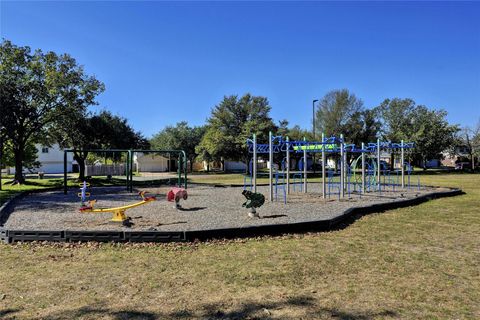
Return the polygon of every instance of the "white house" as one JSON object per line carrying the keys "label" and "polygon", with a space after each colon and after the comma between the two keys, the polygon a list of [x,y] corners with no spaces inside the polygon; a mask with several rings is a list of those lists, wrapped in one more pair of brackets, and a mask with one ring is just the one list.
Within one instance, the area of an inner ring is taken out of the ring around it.
{"label": "white house", "polygon": [[[56,144],[49,146],[44,146],[40,144],[36,144],[37,152],[37,161],[40,162],[40,167],[32,169],[31,172],[35,173],[38,172],[43,172],[49,174],[63,173],[64,169],[64,151]],[[67,172],[72,172],[73,163],[74,163],[73,157],[73,153],[68,152],[67,155]],[[8,168],[8,172],[11,174],[15,174],[15,168]],[[25,173],[27,171],[24,169]]]}

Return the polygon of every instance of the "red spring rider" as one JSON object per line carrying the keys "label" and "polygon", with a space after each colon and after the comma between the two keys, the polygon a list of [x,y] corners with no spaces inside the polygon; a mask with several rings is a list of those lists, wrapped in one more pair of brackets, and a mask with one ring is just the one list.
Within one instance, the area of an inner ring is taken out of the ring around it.
{"label": "red spring rider", "polygon": [[177,209],[181,208],[181,205],[179,203],[181,199],[186,200],[187,200],[188,197],[187,190],[186,190],[182,188],[174,187],[167,193],[167,200],[171,202],[175,201],[175,206],[173,207]]}

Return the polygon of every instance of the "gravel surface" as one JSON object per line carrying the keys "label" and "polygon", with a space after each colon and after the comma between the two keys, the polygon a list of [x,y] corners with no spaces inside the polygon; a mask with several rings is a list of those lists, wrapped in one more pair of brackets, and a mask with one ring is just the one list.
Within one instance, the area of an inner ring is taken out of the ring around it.
{"label": "gravel surface", "polygon": [[[287,205],[283,203],[283,195],[279,194],[278,202],[268,202],[268,187],[262,186],[257,189],[266,196],[266,203],[257,210],[261,218],[248,218],[248,209],[241,207],[244,200],[241,187],[219,187],[191,185],[188,190],[188,200],[181,202],[183,209],[176,210],[172,202],[167,202],[166,197],[169,187],[142,189],[157,197],[157,200],[125,211],[133,224],[129,229],[118,223],[110,222],[111,213],[81,213],[79,209],[81,205],[77,192],[70,191],[66,196],[61,191],[34,193],[15,201],[13,209],[5,224],[7,229],[28,230],[138,230],[183,231],[244,227],[259,225],[294,223],[330,219],[340,215],[349,208],[408,199],[424,194],[448,190],[443,188],[415,188],[399,192],[385,191],[381,193],[371,192],[361,197],[355,193],[350,199],[339,201],[335,195],[325,201],[321,197],[321,184],[309,183],[308,188],[309,194],[293,193],[289,196]],[[122,188],[91,188],[91,199],[97,199],[96,208],[116,207],[139,202],[140,198],[137,193],[128,193]]]}

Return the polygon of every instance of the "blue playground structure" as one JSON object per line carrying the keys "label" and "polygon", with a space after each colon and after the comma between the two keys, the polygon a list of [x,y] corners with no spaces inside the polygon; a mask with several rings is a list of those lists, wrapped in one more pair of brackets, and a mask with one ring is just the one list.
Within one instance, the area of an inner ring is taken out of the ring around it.
{"label": "blue playground structure", "polygon": [[[257,138],[255,134],[251,139],[247,139],[247,148],[252,157],[249,163],[249,174],[244,176],[244,189],[248,189],[253,192],[257,192],[257,171],[258,155],[268,155],[269,167],[268,171],[269,181],[269,201],[278,201],[280,192],[283,196],[283,200],[286,204],[288,196],[291,192],[308,193],[308,154],[321,153],[321,171],[322,197],[325,199],[333,197],[340,199],[350,198],[354,194],[361,196],[368,192],[392,192],[412,188],[411,179],[412,167],[409,162],[405,161],[405,153],[414,148],[414,143],[402,141],[398,143],[386,142],[364,143],[359,147],[353,144],[347,144],[343,135],[338,136],[326,137],[322,134],[322,141],[290,141],[288,137],[274,136],[270,131],[268,143],[262,144],[257,143]],[[401,163],[395,169],[395,163],[389,164],[382,158],[390,158],[390,154],[399,154]],[[338,159],[335,163],[335,168],[326,169],[328,157]],[[274,154],[285,154],[279,166],[274,164]],[[291,170],[291,158],[292,154],[298,161],[296,170]],[[353,159],[349,165],[347,160],[349,156]],[[420,182],[417,178],[417,188],[420,188]]]}

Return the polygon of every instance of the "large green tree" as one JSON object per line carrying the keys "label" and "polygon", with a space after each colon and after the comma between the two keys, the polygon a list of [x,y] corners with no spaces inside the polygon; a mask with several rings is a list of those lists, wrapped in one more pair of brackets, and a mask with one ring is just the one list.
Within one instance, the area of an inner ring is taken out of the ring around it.
{"label": "large green tree", "polygon": [[353,94],[346,89],[334,90],[327,93],[319,102],[316,113],[316,137],[320,137],[323,132],[327,136],[339,136],[343,134],[347,142],[359,145],[363,142],[372,142],[376,140],[380,127],[380,123],[375,111],[364,108],[363,102]]}
{"label": "large green tree", "polygon": [[26,146],[33,141],[41,140],[52,127],[58,118],[70,113],[76,114],[91,105],[95,104],[95,97],[104,90],[103,84],[94,77],[86,75],[83,69],[72,57],[67,54],[58,55],[53,52],[32,51],[28,46],[22,47],[16,45],[5,39],[0,46],[0,84],[1,108],[0,127],[4,128],[5,138],[12,143],[15,162],[15,179],[19,184],[24,181],[23,172]]}
{"label": "large green tree", "polygon": [[449,124],[446,118],[447,112],[443,110],[434,110],[421,105],[416,105],[415,101],[411,99],[404,99],[394,98],[383,101],[375,110],[379,116],[382,124],[380,133],[382,140],[396,142],[403,140],[416,143],[413,152],[414,159],[425,165],[427,160],[438,158],[443,151],[450,149],[455,142],[455,135],[459,130],[458,126]]}
{"label": "large green tree", "polygon": [[183,150],[185,151],[190,162],[190,169],[193,170],[193,165],[194,161],[199,154],[197,153],[196,148],[200,143],[205,133],[205,126],[200,126],[190,127],[187,122],[183,121],[176,124],[176,126],[168,126],[153,136],[150,142],[152,149],[159,150]]}
{"label": "large green tree", "polygon": [[345,89],[334,90],[327,93],[319,102],[317,107],[315,120],[316,122],[316,136],[320,136],[323,132],[328,136],[344,134],[347,136],[347,132],[344,132],[349,129],[349,125],[354,118],[361,112],[364,111],[363,102],[352,93]]}
{"label": "large green tree", "polygon": [[200,144],[196,149],[198,154],[205,160],[220,160],[225,159],[247,161],[248,153],[246,146],[246,139],[251,138],[254,133],[258,136],[259,142],[264,142],[268,141],[268,131],[276,131],[276,127],[269,114],[271,109],[267,98],[259,96],[254,96],[246,94],[240,98],[236,95],[226,96],[218,105],[213,108],[212,113],[207,122],[207,129]]}
{"label": "large green tree", "polygon": [[[37,154],[38,150],[33,142],[28,142],[25,148],[24,168],[29,169],[39,168],[40,164],[37,160]],[[8,167],[13,167],[15,164],[15,159],[13,151],[13,147],[10,141],[6,141],[3,146],[4,148],[2,153],[2,157],[1,162],[3,166]]]}
{"label": "large green tree", "polygon": [[410,136],[415,115],[416,105],[412,99],[405,99],[396,98],[392,99],[385,99],[379,106],[375,108],[381,122],[380,138],[385,141],[390,141],[397,142],[401,140],[408,140]]}
{"label": "large green tree", "polygon": [[[72,148],[75,160],[79,163],[79,179],[84,181],[85,175],[85,168],[86,160],[89,154],[88,149],[149,149],[150,145],[140,132],[135,131],[129,124],[127,120],[106,110],[103,110],[96,114],[90,114],[86,112],[82,112],[65,114],[57,119],[55,128],[49,131],[53,141],[58,143],[62,148]],[[114,160],[120,160],[121,154],[112,152],[103,155]]]}
{"label": "large green tree", "polygon": [[415,158],[421,162],[426,169],[427,160],[441,158],[441,153],[449,149],[453,145],[455,144],[455,136],[459,129],[458,125],[450,125],[446,118],[447,112],[443,110],[431,110],[424,106],[417,106],[415,109],[409,139],[415,142],[415,148],[413,152]]}

